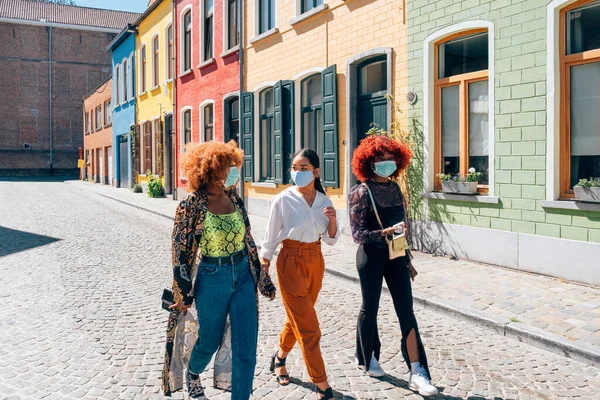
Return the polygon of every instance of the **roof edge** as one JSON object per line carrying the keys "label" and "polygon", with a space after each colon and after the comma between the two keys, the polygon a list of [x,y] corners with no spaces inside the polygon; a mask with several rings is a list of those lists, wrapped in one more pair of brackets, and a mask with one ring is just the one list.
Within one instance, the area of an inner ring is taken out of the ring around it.
{"label": "roof edge", "polygon": [[157,9],[160,4],[162,4],[164,0],[157,0],[152,4],[151,4],[149,8],[147,8],[144,12],[133,24],[134,27],[138,27],[141,22],[149,15],[155,10]]}
{"label": "roof edge", "polygon": [[135,28],[132,24],[128,23],[125,28],[124,27],[116,37],[108,44],[105,51],[110,52],[108,51],[112,51],[126,40],[129,35],[135,32]]}
{"label": "roof edge", "polygon": [[96,87],[82,98],[83,101],[87,100],[90,97],[96,93],[100,87],[101,87],[107,83],[112,79],[112,72],[109,76]]}

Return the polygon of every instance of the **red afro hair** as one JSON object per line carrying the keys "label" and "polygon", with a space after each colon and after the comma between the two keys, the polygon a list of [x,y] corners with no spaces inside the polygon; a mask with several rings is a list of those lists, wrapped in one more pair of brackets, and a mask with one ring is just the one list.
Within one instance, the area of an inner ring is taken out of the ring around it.
{"label": "red afro hair", "polygon": [[370,135],[361,141],[359,146],[355,150],[353,154],[352,165],[352,171],[359,180],[363,182],[373,177],[374,173],[372,166],[376,159],[382,156],[386,152],[392,154],[396,163],[397,167],[396,171],[389,177],[394,179],[404,170],[408,167],[412,154],[411,150],[404,144],[385,136],[374,135]]}
{"label": "red afro hair", "polygon": [[209,184],[225,180],[229,172],[230,167],[234,166],[241,167],[243,162],[243,152],[239,149],[234,141],[227,143],[210,141],[203,143],[191,143],[186,146],[185,152],[182,157],[180,166],[182,172],[187,179],[187,191],[192,192],[197,190],[206,188]]}

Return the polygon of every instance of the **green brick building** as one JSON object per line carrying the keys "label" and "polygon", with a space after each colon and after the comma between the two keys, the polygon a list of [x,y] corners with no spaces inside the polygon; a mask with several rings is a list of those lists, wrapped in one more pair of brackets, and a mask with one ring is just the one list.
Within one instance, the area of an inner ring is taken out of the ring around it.
{"label": "green brick building", "polygon": [[[407,109],[415,159],[409,177],[411,207],[414,217],[423,222],[416,225],[417,245],[426,250],[593,284],[600,284],[600,204],[574,201],[573,186],[581,178],[600,177],[600,0],[466,0],[458,1],[409,0],[407,4],[409,89],[417,98]],[[476,196],[442,194],[438,174],[466,174],[471,167],[482,173]]]}

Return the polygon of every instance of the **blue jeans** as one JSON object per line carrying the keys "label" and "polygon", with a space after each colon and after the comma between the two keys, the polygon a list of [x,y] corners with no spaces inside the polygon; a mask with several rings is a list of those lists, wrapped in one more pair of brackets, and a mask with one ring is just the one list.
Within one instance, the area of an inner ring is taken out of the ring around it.
{"label": "blue jeans", "polygon": [[221,342],[223,336],[227,315],[230,316],[232,356],[232,400],[248,400],[251,394],[256,363],[257,341],[258,330],[257,326],[258,318],[254,283],[250,270],[248,257],[234,265],[228,264],[217,265],[213,264],[201,263],[198,270],[195,287],[195,297],[199,326],[198,338],[195,344],[189,361],[188,368],[191,372],[199,374],[206,368]]}

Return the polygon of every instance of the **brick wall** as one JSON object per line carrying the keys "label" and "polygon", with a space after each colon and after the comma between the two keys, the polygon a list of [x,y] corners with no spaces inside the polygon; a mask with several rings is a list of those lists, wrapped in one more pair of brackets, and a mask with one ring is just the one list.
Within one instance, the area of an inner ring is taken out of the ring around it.
{"label": "brick wall", "polygon": [[[104,51],[114,34],[98,32],[58,28],[52,28],[52,72],[49,74],[48,57],[49,31],[48,27],[7,23],[0,23],[0,71],[0,85],[3,89],[6,97],[0,104],[0,119],[4,122],[0,128],[0,175],[29,174],[48,174],[50,167],[50,125],[53,132],[53,170],[76,170],[79,147],[83,146],[82,131],[82,98],[96,87],[110,75],[110,55]],[[52,121],[50,121],[50,81],[52,85]],[[24,150],[23,146],[26,142],[31,144],[31,150]]]}
{"label": "brick wall", "polygon": [[[113,184],[107,179],[109,176],[109,165],[108,158],[112,157],[113,167],[115,161],[114,152],[112,122],[105,121],[105,112],[104,107],[106,101],[112,100],[112,79],[109,79],[93,91],[84,101],[83,115],[89,112],[90,118],[90,131],[85,133],[85,125],[81,131],[84,144],[84,158],[89,154],[86,160],[86,170],[88,180],[94,179],[98,182],[101,182],[100,176],[101,174],[100,169],[102,169],[102,174],[105,178],[103,183]],[[97,107],[101,107],[101,116],[100,129],[96,130],[95,116]],[[103,161],[101,166],[98,157],[98,151],[101,151],[103,155]],[[112,116],[112,106],[110,112]]]}
{"label": "brick wall", "polygon": [[495,61],[495,84],[495,195],[500,198],[500,204],[496,206],[460,202],[429,200],[429,216],[430,220],[487,228],[585,241],[600,242],[600,212],[591,212],[543,209],[539,202],[546,199],[546,70],[547,0],[467,0],[450,2],[441,0],[416,0],[408,2],[409,46],[409,90],[416,91],[421,100],[409,110],[409,118],[422,122],[423,114],[423,58],[424,40],[430,35],[447,26],[470,20],[485,20],[493,23],[495,32]]}

